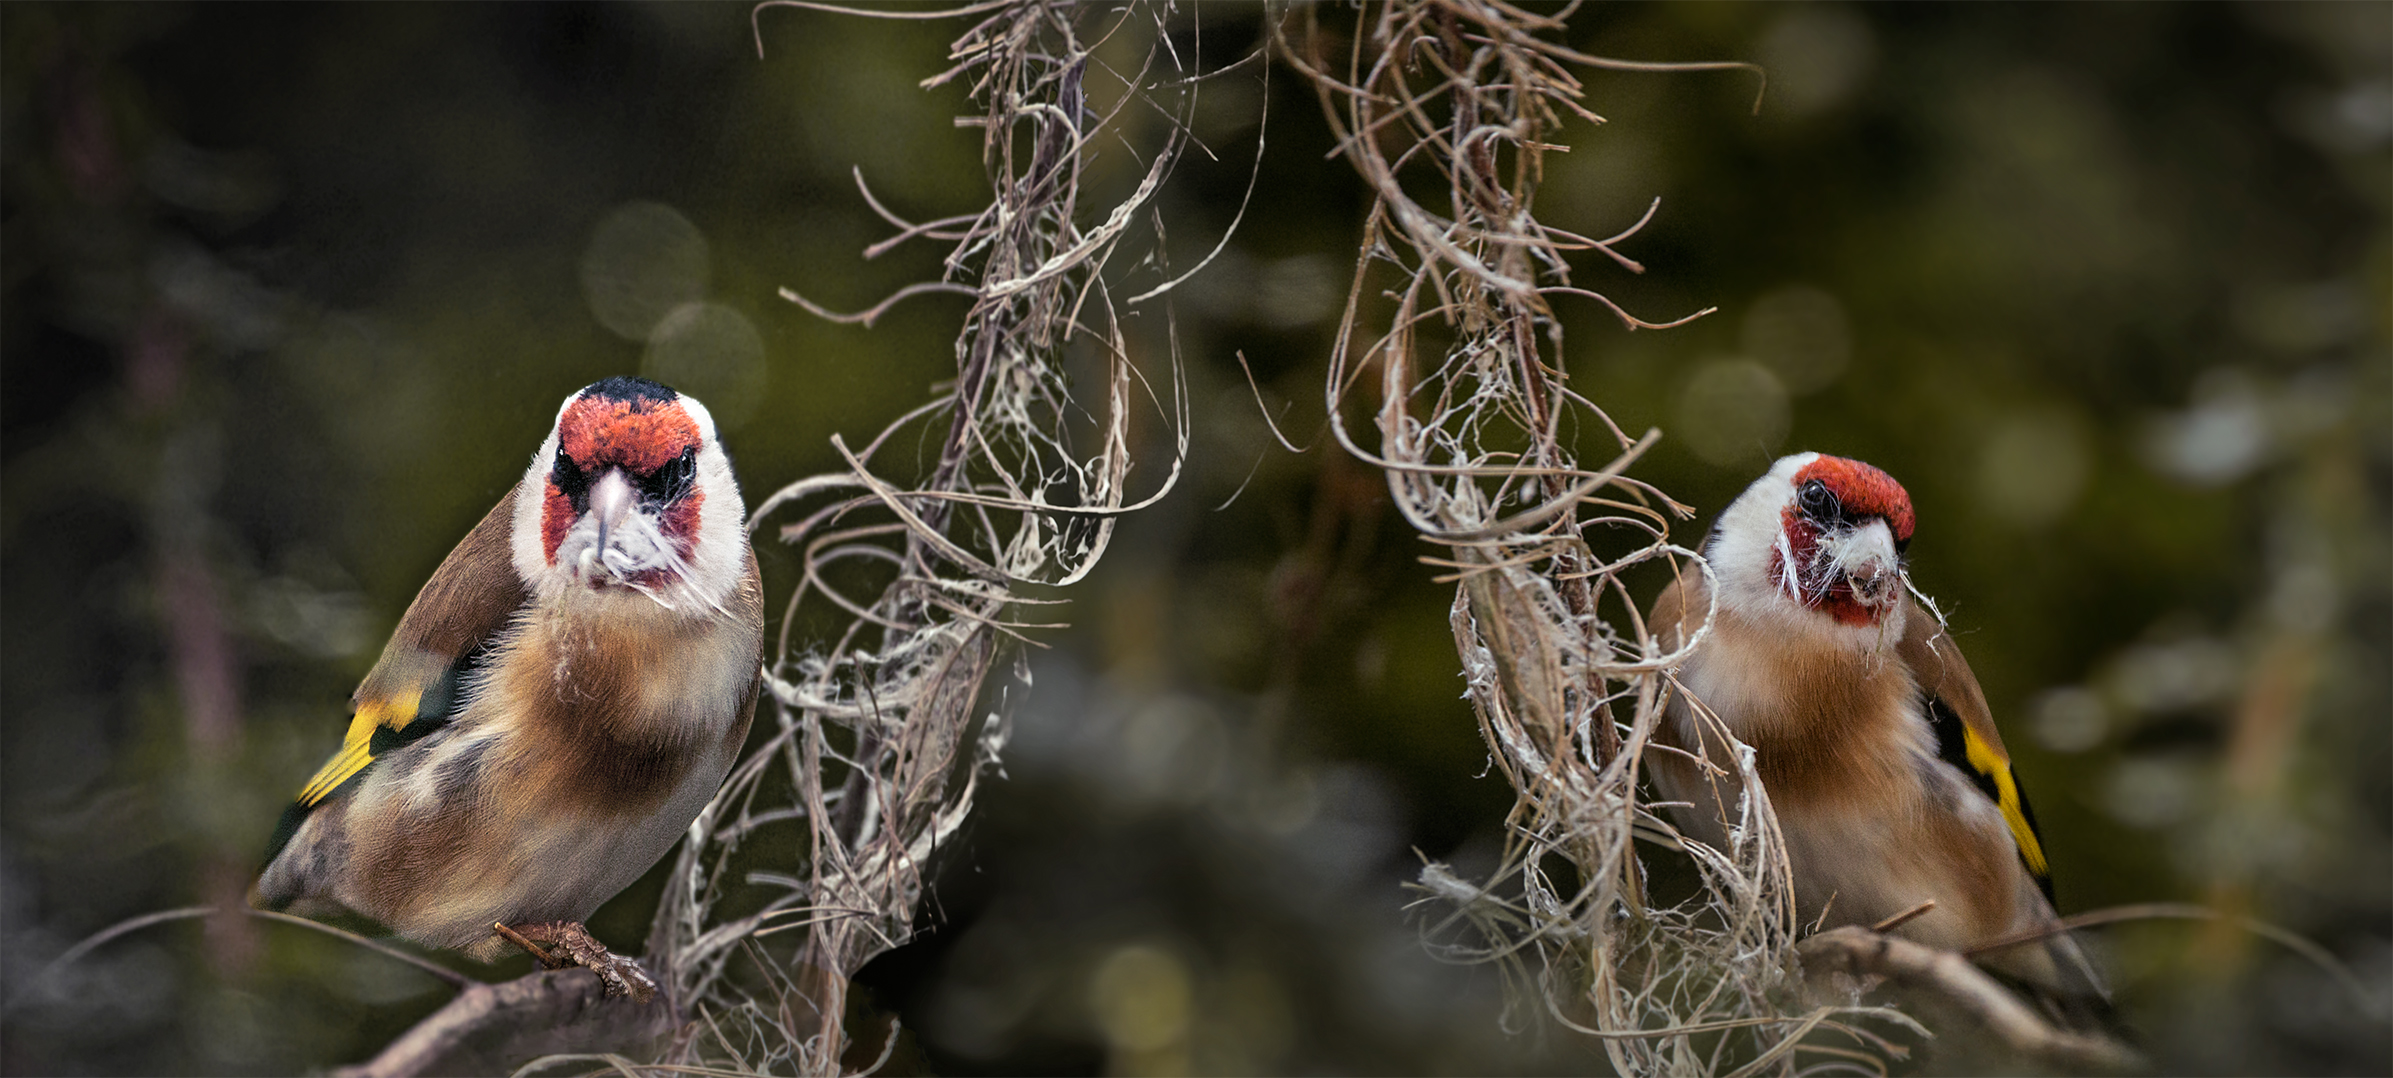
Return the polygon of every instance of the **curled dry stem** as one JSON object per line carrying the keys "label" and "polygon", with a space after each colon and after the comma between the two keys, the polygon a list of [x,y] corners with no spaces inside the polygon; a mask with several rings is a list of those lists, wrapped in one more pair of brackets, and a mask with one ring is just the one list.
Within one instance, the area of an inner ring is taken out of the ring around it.
{"label": "curled dry stem", "polygon": [[[1375,196],[1324,381],[1328,429],[1347,453],[1383,469],[1394,506],[1424,539],[1444,547],[1457,589],[1450,620],[1470,697],[1495,762],[1518,793],[1500,866],[1486,883],[1466,883],[1441,864],[1425,865],[1418,888],[1450,911],[1428,926],[1433,950],[1450,960],[1497,964],[1513,991],[1508,1023],[1540,1015],[1597,1038],[1622,1073],[1795,1073],[1812,1054],[1850,1065],[1857,1050],[1819,1042],[1839,1032],[1866,1051],[1881,1042],[1851,1026],[1852,1008],[1794,1009],[1788,975],[1795,925],[1784,847],[1748,748],[1708,765],[1741,775],[1750,794],[1727,810],[1730,847],[1718,850],[1684,836],[1639,799],[1638,771],[1674,687],[1668,673],[1709,630],[1669,647],[1646,622],[1625,578],[1650,563],[1676,574],[1710,571],[1696,553],[1671,541],[1667,525],[1690,511],[1624,473],[1659,435],[1632,438],[1568,382],[1555,301],[1590,298],[1632,330],[1664,328],[1697,318],[1643,319],[1571,279],[1570,254],[1594,251],[1622,270],[1643,269],[1619,248],[1655,217],[1652,209],[1605,240],[1539,223],[1533,210],[1545,153],[1559,150],[1566,120],[1595,120],[1572,68],[1657,69],[1580,54],[1551,39],[1561,22],[1490,0],[1392,0],[1362,5],[1339,65],[1316,6],[1288,13],[1274,31],[1280,54],[1313,83],[1345,159]],[[1633,844],[1642,835],[1685,849],[1702,887],[1684,906],[1651,905]],[[1582,429],[1615,439],[1602,466],[1582,465],[1573,448]],[[1371,438],[1347,422],[1368,406]]]}
{"label": "curled dry stem", "polygon": [[[1120,516],[1157,500],[1176,483],[1189,443],[1188,403],[1176,351],[1167,377],[1152,384],[1133,362],[1133,343],[1117,315],[1108,266],[1134,266],[1164,281],[1136,298],[1162,297],[1178,281],[1161,256],[1155,199],[1189,140],[1185,121],[1203,79],[1164,44],[1165,6],[1090,7],[1049,0],[1009,0],[906,13],[777,0],[763,7],[964,20],[945,69],[922,84],[961,83],[982,108],[958,126],[980,130],[991,201],[977,213],[944,216],[900,213],[855,177],[870,210],[898,232],[866,249],[868,259],[911,241],[951,241],[939,279],[910,285],[856,315],[839,315],[785,288],[785,299],[829,320],[870,325],[904,299],[935,292],[967,297],[952,382],[857,450],[835,435],[841,470],[789,483],[763,500],[749,526],[797,510],[775,535],[801,552],[803,567],[766,672],[770,729],[691,827],[655,922],[650,953],[677,1006],[705,1015],[712,1036],[684,1038],[672,1063],[702,1074],[711,1066],[826,1074],[842,1070],[847,980],[871,958],[912,935],[933,858],[969,817],[980,780],[1007,743],[1007,685],[988,682],[1002,668],[1028,683],[1019,645],[1047,623],[1013,615],[1023,589],[1076,583],[1102,558]],[[1161,412],[1173,435],[1172,459],[1151,492],[1131,491],[1131,412],[1144,404]],[[1092,165],[1108,145],[1133,153],[1136,169],[1099,213],[1086,212]],[[892,476],[879,450],[911,438],[930,450],[922,475]],[[792,626],[833,622],[830,639],[807,646]]]}

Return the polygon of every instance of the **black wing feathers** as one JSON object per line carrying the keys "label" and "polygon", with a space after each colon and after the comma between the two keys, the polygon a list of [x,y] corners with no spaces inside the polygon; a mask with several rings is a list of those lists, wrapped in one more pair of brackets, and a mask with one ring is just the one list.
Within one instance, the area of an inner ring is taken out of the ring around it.
{"label": "black wing feathers", "polygon": [[[1994,762],[1991,767],[2000,769],[2001,775],[1971,759],[1967,727],[1958,712],[1939,695],[1922,691],[1922,705],[1936,736],[1940,758],[1966,776],[1998,807],[2008,810],[2014,804],[2028,834],[2020,837],[2021,860],[2049,902],[2055,897],[2048,867],[2039,869],[2041,832],[2030,804],[2007,762]],[[2038,856],[2030,857],[2025,848],[2031,842],[2036,842]],[[2005,801],[2006,787],[2013,800]]]}

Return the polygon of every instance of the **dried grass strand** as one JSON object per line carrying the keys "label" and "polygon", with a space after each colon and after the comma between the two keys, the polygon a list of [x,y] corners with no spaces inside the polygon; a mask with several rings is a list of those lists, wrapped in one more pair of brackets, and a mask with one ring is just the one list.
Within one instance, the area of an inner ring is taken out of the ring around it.
{"label": "dried grass strand", "polygon": [[[1669,523],[1688,508],[1624,474],[1660,436],[1629,437],[1598,405],[1568,388],[1556,298],[1592,300],[1632,329],[1665,329],[1711,312],[1659,321],[1635,317],[1596,290],[1572,284],[1569,254],[1593,250],[1631,273],[1643,267],[1618,249],[1654,219],[1655,207],[1605,241],[1538,223],[1532,208],[1545,152],[1559,149],[1565,119],[1597,121],[1569,67],[1704,71],[1737,65],[1655,65],[1588,58],[1544,38],[1562,23],[1491,0],[1395,0],[1361,6],[1339,75],[1321,55],[1320,8],[1291,12],[1271,29],[1282,59],[1313,83],[1342,158],[1375,194],[1323,382],[1327,427],[1345,453],[1382,470],[1398,514],[1448,555],[1423,558],[1458,586],[1449,618],[1472,706],[1495,763],[1518,793],[1498,869],[1482,883],[1464,883],[1442,864],[1424,864],[1416,889],[1447,911],[1423,925],[1434,955],[1499,968],[1511,992],[1506,1026],[1543,1019],[1596,1038],[1621,1073],[1795,1073],[1799,1060],[1819,1055],[1851,1067],[1854,1049],[1826,1051],[1806,1038],[1833,1031],[1872,1045],[1847,1019],[1879,1008],[1785,1009],[1794,925],[1791,870],[1751,754],[1708,717],[1732,752],[1705,765],[1743,777],[1748,795],[1726,810],[1732,841],[1720,850],[1685,837],[1638,799],[1639,759],[1652,746],[1674,666],[1707,636],[1714,608],[1674,647],[1661,646],[1623,576],[1648,563],[1709,574],[1699,554],[1670,540]],[[1686,906],[1653,906],[1634,852],[1640,838],[1683,849],[1700,877],[1700,895]],[[1587,417],[1617,441],[1607,465],[1581,466],[1568,436]],[[1369,442],[1345,414],[1350,407],[1370,413]],[[1547,875],[1547,864],[1570,865],[1570,887]],[[1443,187],[1448,204],[1432,210],[1420,198]]]}
{"label": "dried grass strand", "polygon": [[[848,980],[865,961],[911,935],[935,854],[960,830],[1009,736],[1009,697],[1027,677],[1022,648],[1055,622],[1016,615],[1024,586],[1065,587],[1082,580],[1107,550],[1116,521],[1175,489],[1190,445],[1188,392],[1175,342],[1167,378],[1148,379],[1116,312],[1116,262],[1163,278],[1134,298],[1159,298],[1189,276],[1164,267],[1155,200],[1191,139],[1186,120],[1203,72],[1172,50],[1159,6],[1090,7],[1047,0],[1007,0],[922,12],[866,10],[800,0],[758,5],[881,17],[965,19],[942,69],[922,86],[962,81],[982,110],[958,125],[980,129],[991,200],[980,212],[920,221],[881,200],[858,170],[858,195],[895,232],[865,248],[868,259],[915,240],[950,242],[939,280],[908,285],[855,314],[836,313],[785,287],[785,299],[829,321],[870,326],[902,300],[936,292],[970,297],[955,347],[955,380],[857,449],[833,436],[840,469],[782,486],[760,503],[748,526],[795,517],[775,532],[803,561],[765,677],[772,732],[740,763],[690,829],[651,935],[672,998],[705,1017],[708,1036],[682,1038],[672,1073],[840,1072]],[[1151,405],[1171,431],[1170,462],[1149,491],[1131,490],[1131,412]],[[1127,154],[1138,170],[1091,218],[1084,184],[1100,152]],[[878,456],[902,431],[917,432],[929,464],[911,481],[893,477]],[[811,609],[836,619],[829,639],[807,647],[792,631]],[[733,852],[761,842],[796,851],[750,867]],[[1143,58],[1118,70],[1095,57],[1097,47]],[[1153,257],[1116,259],[1126,244],[1152,243]],[[1076,392],[1072,369],[1100,372]]]}

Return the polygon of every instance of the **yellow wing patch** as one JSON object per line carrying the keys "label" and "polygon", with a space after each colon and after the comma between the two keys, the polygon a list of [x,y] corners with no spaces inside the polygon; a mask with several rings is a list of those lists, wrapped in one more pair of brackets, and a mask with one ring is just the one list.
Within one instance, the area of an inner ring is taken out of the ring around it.
{"label": "yellow wing patch", "polygon": [[1963,728],[1966,759],[1974,770],[1990,779],[1996,788],[1998,807],[2018,847],[2023,860],[2031,872],[2039,877],[2049,875],[2049,867],[2038,837],[2026,818],[2022,800],[2008,762],[2001,756],[1974,730]]}
{"label": "yellow wing patch", "polygon": [[372,740],[376,729],[404,730],[416,717],[421,699],[420,689],[410,689],[391,697],[369,700],[360,705],[344,737],[342,747],[311,779],[297,796],[298,804],[312,808],[373,761]]}

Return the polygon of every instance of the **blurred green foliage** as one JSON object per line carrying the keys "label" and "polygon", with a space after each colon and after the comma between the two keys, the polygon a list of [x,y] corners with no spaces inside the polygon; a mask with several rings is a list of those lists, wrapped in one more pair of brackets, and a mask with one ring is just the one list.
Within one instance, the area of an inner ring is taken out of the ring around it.
{"label": "blurred green foliage", "polygon": [[[92,6],[0,5],[0,592],[0,936],[8,1073],[287,1072],[359,1059],[444,998],[433,980],[332,940],[243,921],[160,927],[114,943],[46,981],[43,966],[86,933],[147,910],[238,899],[281,802],[335,743],[347,693],[430,568],[515,479],[564,394],[609,373],[673,371],[722,418],[750,498],[833,464],[828,435],[864,440],[951,370],[954,300],[916,299],[871,330],[825,324],[775,297],[781,286],[849,311],[939,271],[934,247],[859,257],[885,234],[853,180],[914,220],[976,209],[981,174],[960,88],[918,89],[960,26],[762,10],[713,6]],[[1606,236],[1663,200],[1630,251],[1646,274],[1583,262],[1580,280],[1649,319],[1720,308],[1683,330],[1629,333],[1592,307],[1565,311],[1575,382],[1629,431],[1666,430],[1641,474],[1709,518],[1777,453],[1814,448],[1873,460],[1907,484],[1921,513],[1914,576],[1952,615],[2046,825],[2064,911],[2159,899],[2200,901],[2303,931],[2393,998],[2393,646],[2388,203],[2393,187],[2393,9],[2381,4],[1836,6],[1711,3],[1581,8],[1576,45],[1638,60],[1754,59],[1772,72],[1758,116],[1750,75],[1588,74],[1588,104],[1611,122],[1574,128],[1539,203],[1555,225]],[[1582,1044],[1501,1032],[1494,976],[1435,963],[1400,908],[1415,856],[1486,864],[1510,801],[1461,698],[1441,587],[1367,472],[1321,438],[1320,372],[1366,203],[1328,143],[1312,93],[1276,64],[1207,82],[1164,207],[1176,267],[1204,257],[1238,209],[1266,102],[1270,150],[1236,239],[1175,301],[1196,420],[1187,480],[1164,504],[1130,519],[1042,652],[1006,772],[946,865],[920,940],[866,970],[870,1030],[904,1019],[896,1067],[940,1071],[1464,1072],[1601,1069]],[[2124,1008],[2168,1071],[2384,1072],[2386,1028],[2298,958],[2238,932],[2162,922],[2104,930]],[[1260,8],[1194,5],[1174,45],[1225,66],[1260,40]],[[599,933],[628,945],[654,902],[654,878],[601,912]],[[794,562],[765,543],[768,589],[786,594]],[[1311,449],[1278,450],[1262,412]],[[610,247],[604,222],[653,225]]]}

